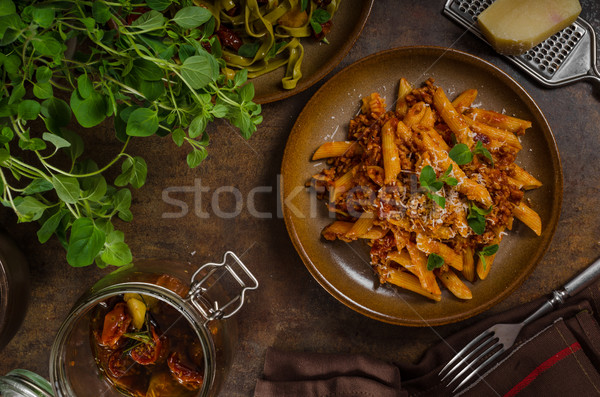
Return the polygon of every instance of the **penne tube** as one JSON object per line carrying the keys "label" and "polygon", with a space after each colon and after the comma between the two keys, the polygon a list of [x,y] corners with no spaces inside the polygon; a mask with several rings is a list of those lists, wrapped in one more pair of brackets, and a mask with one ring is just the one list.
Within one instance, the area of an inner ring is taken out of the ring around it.
{"label": "penne tube", "polygon": [[422,234],[417,233],[416,238],[416,243],[418,249],[428,255],[434,253],[443,258],[446,264],[460,271],[463,269],[463,260],[462,256],[458,254],[451,248],[445,244],[427,237]]}
{"label": "penne tube", "polygon": [[406,114],[408,110],[408,105],[406,101],[406,96],[413,90],[410,84],[405,78],[401,78],[399,84],[398,91],[398,95],[395,108],[395,111],[400,118],[403,118]]}
{"label": "penne tube", "polygon": [[312,160],[317,160],[326,158],[343,156],[352,150],[356,153],[362,153],[362,148],[356,141],[352,142],[346,141],[341,141],[337,142],[327,142],[323,144],[317,149],[313,155]]}
{"label": "penne tube", "polygon": [[415,125],[419,124],[425,113],[426,105],[424,102],[418,102],[409,109],[403,120],[402,120],[407,127],[410,128]]}
{"label": "penne tube", "polygon": [[488,275],[491,269],[491,267],[496,256],[496,254],[492,254],[494,255],[486,256],[485,259],[485,265],[480,257],[478,257],[476,268],[477,276],[478,274],[479,279],[484,280]]}
{"label": "penne tube", "polygon": [[387,278],[387,282],[419,294],[435,301],[441,301],[441,290],[439,294],[433,294],[422,287],[418,278],[406,272],[396,269],[390,269]]}
{"label": "penne tube", "polygon": [[423,288],[433,294],[437,295],[442,294],[440,290],[433,272],[427,269],[427,259],[424,254],[424,253],[419,250],[414,243],[408,242],[406,247],[409,253],[411,260],[411,266],[415,267],[410,269],[411,272],[417,275]]}
{"label": "penne tube", "polygon": [[370,212],[364,212],[356,222],[352,226],[348,232],[346,232],[345,237],[352,240],[356,239],[365,234],[373,227],[374,218],[374,214]]}
{"label": "penne tube", "polygon": [[449,151],[450,149],[449,145],[445,142],[441,135],[434,129],[432,128],[428,128],[425,133],[427,133],[432,140],[434,140],[437,145],[442,149],[446,151]]}
{"label": "penne tube", "polygon": [[464,113],[466,109],[470,107],[476,98],[478,93],[476,89],[468,89],[463,92],[451,102],[454,108],[460,113]]}
{"label": "penne tube", "polygon": [[523,189],[528,190],[534,189],[542,186],[542,183],[534,177],[529,173],[513,162],[510,166],[510,168],[514,173],[513,178],[517,181],[521,183]]}
{"label": "penne tube", "polygon": [[513,213],[515,217],[527,225],[537,236],[541,235],[542,227],[542,223],[539,214],[532,209],[528,206],[522,201],[518,205],[513,208]]}
{"label": "penne tube", "polygon": [[499,141],[501,144],[510,146],[514,148],[518,151],[522,149],[522,146],[518,139],[516,135],[509,131],[490,126],[471,119],[467,117],[463,118],[473,131],[480,134],[485,136],[492,140]]}
{"label": "penne tube", "polygon": [[370,116],[371,118],[376,119],[385,113],[385,107],[386,107],[384,99],[380,97],[379,93],[372,93],[372,94],[362,99],[363,105],[362,103],[361,109],[362,113]]}
{"label": "penne tube", "polygon": [[410,257],[407,251],[406,250],[403,250],[399,251],[392,251],[387,255],[387,259],[395,262],[399,264],[405,268],[410,271],[411,271],[412,268],[414,271]]}
{"label": "penne tube", "polygon": [[346,173],[336,180],[334,182],[332,186],[332,190],[330,193],[330,202],[334,203],[338,197],[338,196],[347,191],[354,185],[354,176],[357,166],[355,166]]}
{"label": "penne tube", "polygon": [[423,116],[419,122],[418,125],[428,128],[433,129],[434,126],[436,121],[435,113],[432,111],[431,107],[427,106],[426,105]]}
{"label": "penne tube", "polygon": [[475,268],[474,251],[472,247],[468,246],[464,249],[463,258],[463,268],[462,273],[465,279],[471,282],[473,282],[475,278]]}
{"label": "penne tube", "polygon": [[474,146],[473,133],[466,122],[464,120],[463,116],[454,108],[442,89],[438,87],[435,91],[433,97],[433,102],[434,106],[450,129],[455,135],[458,142],[466,144],[470,148]]}
{"label": "penne tube", "polygon": [[[322,232],[322,236],[326,239],[332,241],[338,239],[345,241],[349,240],[344,236],[351,230],[355,223],[356,222],[340,221],[336,221],[331,224],[325,227]],[[368,231],[363,234],[357,236],[357,238],[373,240],[381,238],[385,236],[388,231],[378,226],[372,226]]]}
{"label": "penne tube", "polygon": [[399,121],[397,125],[396,132],[397,137],[399,138],[406,143],[407,143],[411,142],[412,138],[412,134],[409,128],[401,121]]}
{"label": "penne tube", "polygon": [[529,121],[506,115],[492,111],[475,108],[472,108],[465,112],[465,113],[469,118],[491,126],[509,131],[518,135],[524,134],[525,130],[531,127],[531,122]]}
{"label": "penne tube", "polygon": [[455,296],[460,299],[467,300],[472,299],[472,294],[470,290],[459,278],[450,268],[445,271],[441,271],[437,272],[437,276],[441,281],[444,286]]}
{"label": "penne tube", "polygon": [[384,180],[384,184],[389,184],[397,180],[397,176],[401,170],[399,152],[395,142],[395,134],[397,119],[392,118],[383,125],[381,133],[383,165],[385,177]]}

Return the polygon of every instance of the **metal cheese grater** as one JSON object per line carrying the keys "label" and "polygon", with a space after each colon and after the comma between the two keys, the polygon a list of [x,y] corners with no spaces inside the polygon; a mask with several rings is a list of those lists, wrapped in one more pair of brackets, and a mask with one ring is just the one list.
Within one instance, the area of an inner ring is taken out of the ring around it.
{"label": "metal cheese grater", "polygon": [[[562,86],[581,80],[592,80],[600,83],[600,74],[596,65],[596,41],[595,32],[591,25],[579,17],[573,24],[552,36],[520,56],[504,56],[510,61],[514,63],[543,85],[554,87]],[[477,16],[495,1],[493,0],[447,0],[443,11],[446,16],[463,26],[483,40],[487,42],[477,24]]]}

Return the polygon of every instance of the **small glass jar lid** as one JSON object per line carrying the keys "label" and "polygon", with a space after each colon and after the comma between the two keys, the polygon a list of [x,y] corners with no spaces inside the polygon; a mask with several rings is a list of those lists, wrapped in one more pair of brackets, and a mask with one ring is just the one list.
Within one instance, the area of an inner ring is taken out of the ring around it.
{"label": "small glass jar lid", "polygon": [[51,385],[47,380],[33,372],[22,369],[15,369],[4,376],[0,376],[0,395],[4,397],[52,397],[54,396]]}

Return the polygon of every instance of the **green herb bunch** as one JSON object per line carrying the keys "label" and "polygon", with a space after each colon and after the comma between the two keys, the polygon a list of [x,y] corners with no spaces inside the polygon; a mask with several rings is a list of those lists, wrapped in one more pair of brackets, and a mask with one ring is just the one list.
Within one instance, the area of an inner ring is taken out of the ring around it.
{"label": "green herb bunch", "polygon": [[[252,102],[255,87],[246,83],[248,71],[240,70],[230,80],[225,76],[220,44],[214,33],[215,21],[209,11],[184,0],[150,0],[143,2],[124,0],[98,1],[22,1],[0,0],[0,185],[2,205],[13,209],[20,222],[38,221],[41,225],[37,235],[43,244],[55,233],[67,251],[67,262],[73,266],[86,266],[95,263],[99,266],[128,264],[132,256],[121,232],[114,229],[112,220],[115,215],[126,222],[132,219],[130,186],[138,189],[146,182],[147,166],[143,158],[132,156],[125,151],[132,137],[171,136],[176,146],[189,145],[188,165],[195,168],[206,157],[208,144],[207,125],[217,118],[224,118],[237,127],[245,138],[249,138],[262,120],[260,106]],[[104,122],[114,126],[115,139],[122,141],[122,150],[109,162],[99,166],[87,156],[81,136],[71,128],[76,123],[85,128],[93,128]],[[102,174],[109,168],[120,164],[121,172],[111,185]]]}

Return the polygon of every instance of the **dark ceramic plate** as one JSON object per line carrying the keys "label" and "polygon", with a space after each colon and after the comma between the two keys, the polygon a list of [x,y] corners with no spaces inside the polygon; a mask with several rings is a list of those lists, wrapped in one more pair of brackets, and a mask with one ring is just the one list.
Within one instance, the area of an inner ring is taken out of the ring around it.
{"label": "dark ceramic plate", "polygon": [[312,38],[305,38],[301,40],[304,47],[304,57],[301,68],[303,77],[299,81],[295,89],[286,91],[282,87],[281,80],[284,76],[285,68],[281,68],[269,73],[251,80],[255,87],[255,102],[263,104],[284,99],[296,94],[308,88],[326,76],[344,57],[348,53],[360,34],[370,13],[374,0],[343,0],[338,10],[333,17],[333,27],[327,38],[330,44],[318,42]]}
{"label": "dark ceramic plate", "polygon": [[[412,326],[440,325],[462,320],[486,310],[506,297],[524,281],[541,259],[550,242],[558,221],[562,196],[562,172],[558,151],[550,128],[543,114],[530,96],[509,76],[494,66],[470,54],[438,47],[407,47],[385,51],[365,58],[344,69],[321,87],[304,108],[294,126],[287,143],[282,164],[284,217],[289,234],[305,265],[317,281],[336,298],[349,307],[372,318],[391,323]],[[541,215],[544,231],[539,238],[522,223],[515,221],[513,230],[502,241],[491,272],[486,279],[469,285],[473,293],[473,300],[460,301],[444,290],[441,302],[436,303],[420,296],[391,285],[380,285],[369,263],[368,246],[363,242],[346,243],[339,241],[331,242],[323,240],[320,235],[322,229],[332,221],[322,203],[317,203],[312,194],[302,188],[311,176],[325,167],[324,162],[311,162],[310,158],[317,147],[327,140],[345,140],[349,121],[358,112],[361,98],[376,91],[385,98],[389,108],[394,102],[400,77],[405,77],[416,86],[432,76],[451,98],[468,88],[476,88],[480,92],[475,102],[482,108],[499,111],[532,121],[533,125],[521,139],[523,147],[516,162],[544,183],[542,187],[526,193],[536,211]]]}

